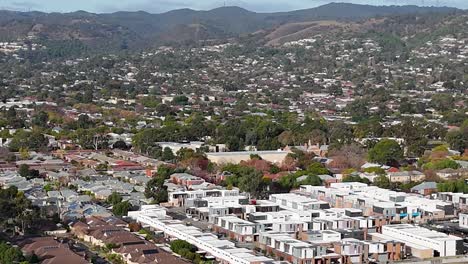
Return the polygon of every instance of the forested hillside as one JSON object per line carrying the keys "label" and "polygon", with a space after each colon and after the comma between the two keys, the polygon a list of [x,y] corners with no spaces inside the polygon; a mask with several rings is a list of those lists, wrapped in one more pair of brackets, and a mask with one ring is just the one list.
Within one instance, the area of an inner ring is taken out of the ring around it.
{"label": "forested hillside", "polygon": [[[289,27],[287,32],[276,34],[276,38],[270,38],[260,35],[260,40],[276,44],[302,38],[314,34],[336,29],[348,31],[350,26],[343,26],[343,21],[352,26],[351,32],[367,30],[371,27],[377,27],[377,30],[386,30],[393,26],[397,27],[393,31],[405,31],[406,27],[395,26],[392,19],[382,19],[382,17],[411,15],[408,21],[394,21],[400,23],[422,24],[418,20],[421,16],[427,19],[436,19],[450,15],[464,13],[454,8],[436,7],[398,6],[382,6],[378,7],[366,5],[344,4],[331,3],[320,7],[290,12],[272,13],[257,13],[236,7],[227,7],[219,8],[208,11],[196,11],[188,9],[176,10],[161,14],[152,14],[144,12],[120,12],[109,14],[95,14],[82,11],[64,14],[54,13],[0,11],[0,41],[13,41],[29,39],[54,49],[51,55],[60,56],[64,53],[70,54],[81,53],[85,51],[102,51],[137,50],[156,46],[172,44],[194,44],[200,41],[213,40],[223,40],[260,32],[270,33],[279,28]],[[377,22],[368,23],[369,18],[378,18]],[[62,52],[63,49],[71,49],[71,52]],[[418,27],[410,27],[417,32]],[[292,30],[291,23],[296,23]],[[334,21],[325,23],[322,21]],[[299,23],[303,25],[298,27]]]}

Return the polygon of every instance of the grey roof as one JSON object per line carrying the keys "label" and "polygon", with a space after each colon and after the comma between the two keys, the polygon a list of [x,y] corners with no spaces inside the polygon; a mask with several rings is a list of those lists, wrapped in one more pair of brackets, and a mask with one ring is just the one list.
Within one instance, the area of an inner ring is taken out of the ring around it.
{"label": "grey roof", "polygon": [[393,177],[410,176],[414,176],[421,175],[425,174],[419,171],[414,170],[412,171],[405,171],[395,172],[389,173],[389,176]]}
{"label": "grey roof", "polygon": [[318,175],[318,177],[322,180],[328,180],[335,179],[335,178],[329,175],[324,175],[326,174],[322,175]]}
{"label": "grey roof", "polygon": [[60,192],[58,191],[48,191],[47,194],[49,197],[60,198],[60,199],[63,198]]}
{"label": "grey roof", "polygon": [[463,168],[468,168],[468,161],[457,160],[454,162],[456,162]]}
{"label": "grey roof", "polygon": [[305,180],[310,176],[308,175],[304,175],[299,177],[295,180],[298,182],[300,182]]}
{"label": "grey roof", "polygon": [[197,179],[202,179],[200,178],[195,176],[187,173],[174,173],[170,176],[173,177],[180,179],[192,180]]}
{"label": "grey roof", "polygon": [[424,182],[420,184],[411,188],[411,191],[420,191],[426,189],[436,189],[437,187],[437,183],[435,182]]}
{"label": "grey roof", "polygon": [[47,172],[48,176],[48,177],[52,178],[56,178],[57,179],[61,177],[68,177],[71,175],[67,172],[63,171],[57,172],[49,171]]}

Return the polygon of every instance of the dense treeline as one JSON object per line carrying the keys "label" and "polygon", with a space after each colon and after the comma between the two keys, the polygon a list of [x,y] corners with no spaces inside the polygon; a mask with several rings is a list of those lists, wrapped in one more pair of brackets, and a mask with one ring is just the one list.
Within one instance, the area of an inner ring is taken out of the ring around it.
{"label": "dense treeline", "polygon": [[[0,264],[9,264],[14,263],[25,264],[31,263],[25,260],[26,259],[23,254],[21,250],[17,247],[12,246],[4,242],[0,242]],[[36,262],[30,262],[34,264]]]}
{"label": "dense treeline", "polygon": [[445,181],[447,182],[438,183],[437,188],[439,192],[455,192],[468,193],[468,184],[467,184],[465,179],[458,179],[460,180]]}
{"label": "dense treeline", "polygon": [[30,200],[25,197],[23,193],[18,191],[17,187],[12,187],[0,190],[0,226],[5,230],[9,230],[14,232],[15,228],[13,227],[19,227],[19,230],[26,233],[35,222],[37,223],[40,218],[39,213],[39,209],[33,206]]}
{"label": "dense treeline", "polygon": [[[210,143],[226,144],[231,151],[241,150],[249,146],[255,146],[260,150],[273,150],[286,146],[298,146],[306,143],[317,144],[330,144],[332,149],[337,149],[344,145],[353,143],[354,139],[392,137],[405,139],[406,155],[418,157],[422,155],[427,148],[428,140],[444,140],[446,136],[451,148],[462,151],[467,147],[468,140],[466,130],[468,126],[466,122],[460,129],[447,134],[446,128],[439,124],[418,119],[405,119],[399,124],[384,129],[379,117],[373,116],[354,125],[350,125],[340,121],[328,122],[323,119],[308,115],[302,122],[295,114],[283,113],[275,116],[271,115],[259,116],[248,116],[240,117],[223,122],[214,119],[208,120],[198,114],[194,114],[183,123],[166,121],[163,127],[143,130],[134,137],[134,147],[141,152],[149,155],[153,154],[160,158],[162,151],[158,146],[156,142],[195,140],[206,140]],[[371,148],[377,142],[367,141],[367,147]],[[382,158],[375,157],[374,161],[385,163]],[[394,159],[401,159],[403,154],[399,152]]]}

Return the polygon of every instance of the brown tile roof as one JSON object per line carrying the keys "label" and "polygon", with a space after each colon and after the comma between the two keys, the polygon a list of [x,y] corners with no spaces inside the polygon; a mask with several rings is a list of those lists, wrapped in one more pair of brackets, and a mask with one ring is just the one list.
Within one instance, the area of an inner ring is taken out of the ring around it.
{"label": "brown tile roof", "polygon": [[64,263],[69,264],[85,264],[90,263],[83,258],[75,253],[69,248],[67,244],[60,243],[51,237],[41,237],[37,238],[28,239],[22,249],[25,253],[29,255],[36,254],[40,259],[44,259],[43,264],[60,264]]}
{"label": "brown tile roof", "polygon": [[127,231],[126,232],[128,233],[123,233],[112,235],[105,239],[104,242],[107,243],[119,244],[131,242],[138,242],[142,240],[139,238]]}
{"label": "brown tile roof", "polygon": [[77,222],[72,224],[71,226],[72,228],[72,232],[75,234],[85,234],[89,232],[89,226],[86,224],[80,221]]}
{"label": "brown tile roof", "polygon": [[107,226],[108,224],[99,217],[93,216],[86,218],[86,224],[91,227]]}
{"label": "brown tile roof", "polygon": [[[114,253],[121,254],[134,263],[144,264],[155,263],[164,264],[168,263],[173,264],[186,264],[190,263],[161,250],[153,244],[145,240],[143,240],[137,236],[117,225],[126,224],[115,218],[88,217],[84,225],[88,228],[83,231],[98,240],[99,240],[106,244],[115,244],[121,246],[112,250]],[[77,225],[78,229],[82,229],[83,224]]]}
{"label": "brown tile roof", "polygon": [[126,256],[133,262],[141,264],[146,263],[159,263],[163,264],[167,263],[174,264],[186,264],[189,263],[168,253],[161,250],[154,245],[147,242],[142,245],[122,246],[121,248],[115,249],[115,251]]}
{"label": "brown tile roof", "polygon": [[47,259],[42,262],[42,264],[87,264],[91,263],[82,258],[77,255],[73,255],[69,254],[67,255],[61,255],[55,256],[51,258]]}
{"label": "brown tile roof", "polygon": [[58,246],[56,245],[60,244],[51,237],[37,237],[39,238],[34,238],[26,240],[22,249],[22,250],[28,254],[32,254],[35,251],[43,247]]}

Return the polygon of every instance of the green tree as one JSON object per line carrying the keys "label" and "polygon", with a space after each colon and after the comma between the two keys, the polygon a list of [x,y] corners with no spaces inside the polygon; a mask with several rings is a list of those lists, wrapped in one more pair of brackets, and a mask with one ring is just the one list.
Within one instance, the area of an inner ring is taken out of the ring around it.
{"label": "green tree", "polygon": [[423,154],[428,141],[428,134],[426,129],[424,129],[427,124],[423,122],[411,119],[404,119],[402,123],[398,126],[396,131],[397,135],[401,137],[405,140],[405,144],[407,148],[407,155],[411,155],[417,157]]}
{"label": "green tree", "polygon": [[339,121],[340,122],[335,122],[331,124],[330,129],[329,136],[329,140],[331,144],[334,148],[339,148],[345,145],[353,143],[354,139],[353,131],[352,130],[350,126],[343,122]]}
{"label": "green tree", "polygon": [[241,169],[241,173],[242,177],[240,177],[238,186],[241,191],[244,191],[249,193],[254,197],[260,197],[263,191],[264,186],[263,185],[263,175],[261,172],[254,169],[245,167]]}
{"label": "green tree", "polygon": [[29,263],[34,264],[39,263],[41,262],[39,258],[36,254],[32,254],[29,258],[29,261],[25,264]]}
{"label": "green tree", "polygon": [[112,147],[115,149],[120,149],[124,150],[129,148],[128,147],[126,143],[124,141],[120,140],[118,141],[117,141],[114,143]]}
{"label": "green tree", "polygon": [[375,119],[370,119],[360,122],[354,129],[354,134],[357,138],[376,137],[381,137],[383,133],[383,128],[380,123],[379,120]]}
{"label": "green tree", "polygon": [[0,244],[0,263],[3,264],[17,263],[21,262],[25,260],[25,258],[19,248],[10,246],[3,242],[1,243]]}
{"label": "green tree", "polygon": [[10,151],[17,152],[22,148],[38,151],[47,148],[48,143],[48,139],[44,137],[44,135],[38,131],[29,132],[22,130],[20,130],[15,133],[9,146]]}
{"label": "green tree", "polygon": [[183,249],[187,249],[191,251],[195,250],[195,247],[186,241],[184,240],[175,240],[170,243],[170,247],[173,252],[178,252]]}
{"label": "green tree", "polygon": [[94,95],[93,94],[93,90],[89,89],[85,91],[82,98],[82,103],[92,103]]}
{"label": "green tree", "polygon": [[115,205],[121,202],[122,202],[123,199],[121,195],[116,192],[114,192],[107,198],[107,202],[113,205]]}
{"label": "green tree", "polygon": [[168,200],[168,194],[167,189],[164,185],[165,180],[168,179],[173,172],[173,169],[166,166],[160,166],[155,176],[151,180],[147,182],[145,189],[145,197],[149,199],[150,198],[152,198],[154,202],[159,204],[160,203],[167,202]]}
{"label": "green tree", "polygon": [[28,148],[23,148],[22,146],[19,150],[21,160],[27,160],[31,157],[30,156]]}
{"label": "green tree", "polygon": [[299,187],[301,185],[307,185],[318,186],[322,185],[322,180],[316,175],[309,175],[305,180],[298,182],[297,181],[294,185],[295,188]]}
{"label": "green tree", "polygon": [[16,129],[23,128],[25,125],[25,123],[23,119],[19,118],[16,109],[16,107],[10,107],[5,114],[7,123],[9,127]]}
{"label": "green tree", "polygon": [[451,148],[460,151],[462,154],[467,148],[468,150],[468,120],[461,125],[460,129],[453,131],[448,132],[446,138],[447,143],[449,144]]}
{"label": "green tree", "polygon": [[76,126],[77,128],[86,129],[92,128],[94,125],[94,124],[88,115],[84,114],[83,114],[79,116],[77,121],[76,122]]}
{"label": "green tree", "polygon": [[172,103],[175,105],[186,105],[188,103],[189,99],[189,98],[183,95],[179,96],[175,96],[173,99]]}
{"label": "green tree", "polygon": [[[198,264],[207,263],[207,262],[202,261],[202,258],[200,254],[196,253],[197,249],[198,248],[194,246],[183,240],[175,240],[170,243],[170,247],[173,252],[180,255],[184,258],[192,262],[193,263]],[[208,263],[212,263],[213,262],[208,262]]]}
{"label": "green tree", "polygon": [[394,164],[399,162],[403,157],[403,151],[398,142],[388,139],[383,139],[372,148],[368,153],[370,162],[376,162],[382,164]]}
{"label": "green tree", "polygon": [[158,167],[156,174],[159,177],[165,179],[169,179],[172,174],[175,173],[175,170],[171,167],[164,165],[162,165]]}
{"label": "green tree", "polygon": [[36,126],[43,127],[47,127],[47,125],[49,118],[47,112],[43,111],[41,111],[34,115],[32,119],[32,124]]}
{"label": "green tree", "polygon": [[163,203],[168,201],[168,194],[167,189],[163,187],[164,188],[160,188],[153,196],[154,202],[158,204]]}
{"label": "green tree", "polygon": [[441,170],[449,168],[452,169],[457,169],[461,167],[457,162],[451,159],[441,159],[443,160],[433,161],[428,163],[423,166],[424,169],[429,170]]}
{"label": "green tree", "polygon": [[122,201],[124,202],[120,202],[114,205],[113,208],[112,212],[116,215],[119,216],[125,216],[127,215],[129,210],[130,210],[132,206],[131,205],[128,201]]}
{"label": "green tree", "polygon": [[30,174],[30,170],[28,165],[26,164],[21,164],[18,171],[19,175],[26,178],[29,178]]}
{"label": "green tree", "polygon": [[168,147],[167,147],[165,148],[164,148],[161,158],[163,159],[161,160],[168,161],[173,161],[175,158],[175,156],[172,150]]}
{"label": "green tree", "polygon": [[380,188],[389,189],[391,188],[391,183],[387,176],[383,175],[379,176],[380,177],[375,178],[373,184],[378,187]]}
{"label": "green tree", "polygon": [[349,113],[351,114],[353,121],[357,121],[356,122],[367,119],[370,116],[368,107],[370,102],[366,99],[357,99],[347,106],[345,110]]}
{"label": "green tree", "polygon": [[432,96],[431,100],[431,104],[435,109],[440,111],[444,111],[448,109],[453,109],[455,100],[454,99],[452,95],[448,94],[436,94]]}
{"label": "green tree", "polygon": [[125,264],[126,262],[122,257],[122,256],[115,254],[110,254],[106,255],[107,260],[108,260],[113,264]]}
{"label": "green tree", "polygon": [[327,170],[321,163],[318,162],[314,162],[307,167],[307,171],[309,174],[318,175],[324,175],[329,174],[328,168]]}
{"label": "green tree", "polygon": [[370,173],[374,173],[379,175],[383,175],[386,174],[385,170],[379,167],[372,167],[364,169],[364,172]]}
{"label": "green tree", "polygon": [[48,192],[53,190],[53,186],[51,184],[47,184],[43,187],[44,191]]}
{"label": "green tree", "polygon": [[370,184],[370,180],[366,178],[363,178],[359,176],[355,175],[349,175],[343,178],[343,182],[359,182],[367,184]]}

